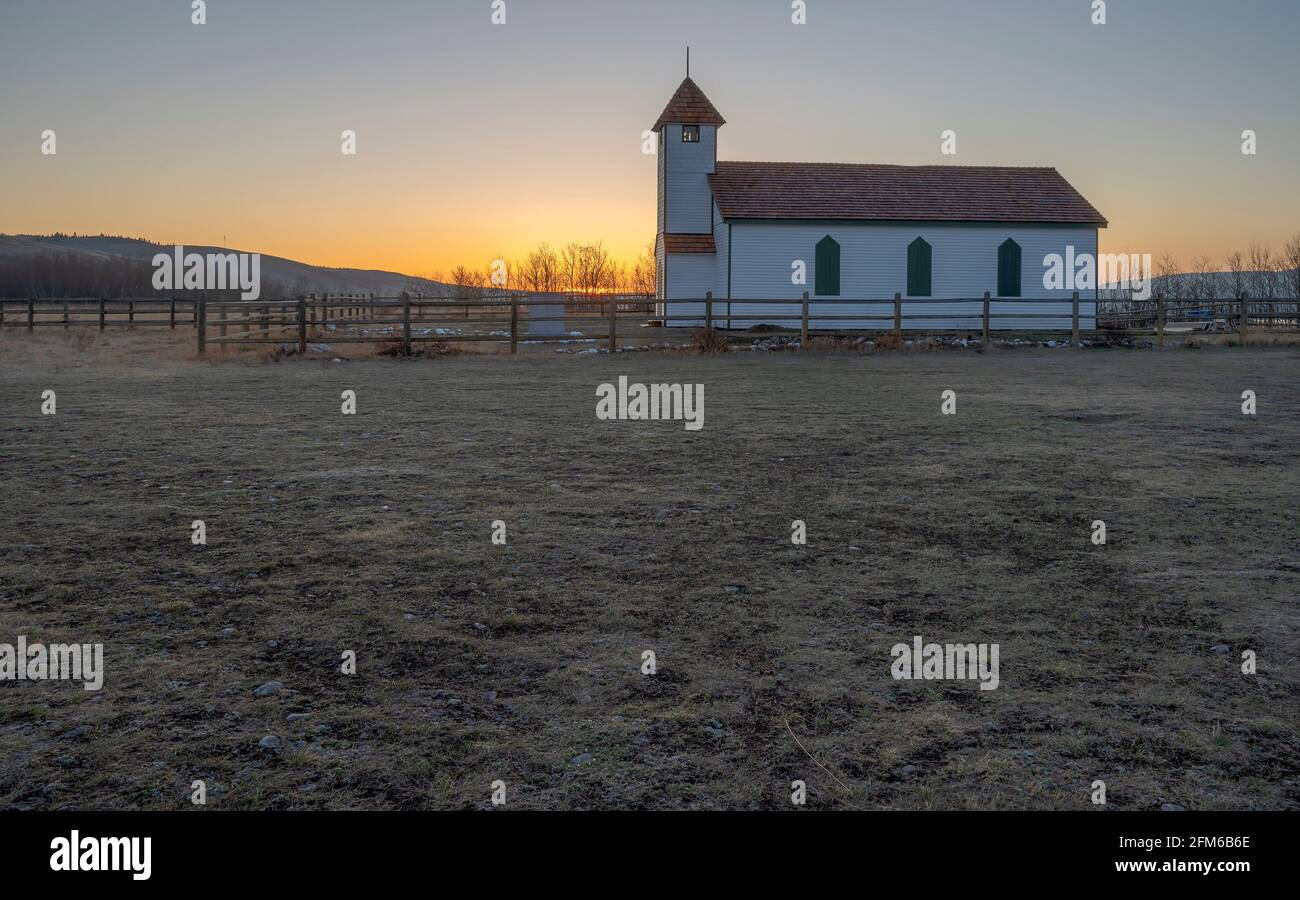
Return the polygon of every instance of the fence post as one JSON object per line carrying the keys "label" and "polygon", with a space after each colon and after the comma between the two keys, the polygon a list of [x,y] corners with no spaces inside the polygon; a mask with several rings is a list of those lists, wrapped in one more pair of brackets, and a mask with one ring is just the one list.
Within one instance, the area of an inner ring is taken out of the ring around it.
{"label": "fence post", "polygon": [[1157,344],[1163,347],[1164,341],[1164,337],[1166,317],[1166,310],[1163,296],[1163,292],[1158,292],[1156,296],[1156,316]]}
{"label": "fence post", "polygon": [[402,294],[403,308],[402,312],[403,320],[403,349],[404,355],[410,355],[411,351],[411,303],[409,293],[404,291]]}
{"label": "fence post", "polygon": [[1071,330],[1072,336],[1072,346],[1078,349],[1080,342],[1079,307],[1079,292],[1075,291],[1072,295],[1072,326]]}
{"label": "fence post", "polygon": [[894,299],[894,334],[901,340],[902,322],[902,297],[901,293],[896,293]]}
{"label": "fence post", "polygon": [[306,327],[306,297],[300,296],[298,300],[297,309],[298,352],[305,355],[306,351],[307,336]]}
{"label": "fence post", "polygon": [[69,327],[69,300],[65,298],[63,306],[63,319],[62,319],[65,330]]}
{"label": "fence post", "polygon": [[983,295],[982,314],[983,345],[986,347],[990,345],[990,304],[991,294],[987,290]]}
{"label": "fence post", "polygon": [[174,296],[170,298],[169,308],[170,324],[170,330],[175,330],[176,326],[176,301]]}
{"label": "fence post", "polygon": [[801,303],[801,337],[800,350],[808,350],[809,334],[809,292],[802,292]]}
{"label": "fence post", "polygon": [[712,332],[713,328],[712,299],[713,296],[711,290],[706,293],[705,307],[706,317],[706,330]]}
{"label": "fence post", "polygon": [[128,327],[132,326],[134,322],[134,300],[128,300]]}
{"label": "fence post", "polygon": [[609,335],[608,342],[608,348],[611,353],[615,351],[616,347],[616,314],[617,304],[615,299],[611,296],[608,300]]}
{"label": "fence post", "polygon": [[1245,345],[1247,339],[1248,323],[1248,292],[1241,292],[1239,299],[1239,332],[1242,345]]}
{"label": "fence post", "polygon": [[106,304],[104,295],[102,293],[99,299],[99,329],[102,333],[105,329]]}
{"label": "fence post", "polygon": [[517,353],[518,331],[518,295],[512,295],[511,300],[511,330],[510,353],[513,354]]}
{"label": "fence post", "polygon": [[34,328],[34,294],[29,294],[28,303],[28,331],[31,332]]}
{"label": "fence post", "polygon": [[197,332],[197,337],[198,353],[203,354],[206,348],[206,307],[204,295],[200,294],[194,307],[195,313],[195,321]]}

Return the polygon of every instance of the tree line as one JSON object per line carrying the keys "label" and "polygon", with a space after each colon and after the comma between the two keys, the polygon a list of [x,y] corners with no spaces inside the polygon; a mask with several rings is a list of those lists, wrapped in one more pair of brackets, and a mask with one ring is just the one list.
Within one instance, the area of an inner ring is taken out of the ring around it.
{"label": "tree line", "polygon": [[571,242],[557,249],[544,242],[517,259],[508,259],[501,253],[480,269],[458,265],[446,274],[435,272],[422,276],[428,279],[453,285],[462,296],[476,296],[495,290],[518,290],[580,294],[621,293],[650,295],[655,293],[655,264],[654,243],[650,242],[636,258],[626,264],[616,260],[601,242],[591,243]]}
{"label": "tree line", "polygon": [[[480,269],[459,265],[447,273],[435,272],[421,277],[453,286],[459,296],[483,295],[495,290],[519,290],[584,294],[612,293],[653,294],[655,290],[654,245],[651,241],[635,259],[625,264],[615,259],[601,243],[572,242],[556,249],[545,243],[514,260],[499,255]],[[150,259],[91,253],[70,249],[0,257],[0,296],[11,298],[105,297],[109,299],[184,296],[185,291],[157,290],[152,285],[154,270]],[[263,276],[261,296],[271,301],[305,294],[315,289],[305,278],[290,286]],[[405,290],[414,295],[428,292],[428,286],[412,280]]]}
{"label": "tree line", "polygon": [[[11,298],[100,298],[112,299],[186,296],[189,292],[178,290],[158,290],[153,287],[154,268],[151,260],[120,256],[92,254],[69,249],[0,257],[0,297]],[[261,281],[261,298],[279,300],[307,291],[305,284],[290,287],[274,279],[263,277]],[[230,291],[205,291],[214,297],[238,296],[238,289]]]}
{"label": "tree line", "polygon": [[[1153,264],[1153,273],[1158,285],[1157,289],[1168,298],[1192,300],[1217,300],[1237,298],[1244,294],[1255,299],[1300,299],[1300,233],[1296,233],[1279,251],[1274,251],[1268,242],[1251,242],[1245,252],[1234,250],[1217,263],[1209,255],[1195,256],[1186,267],[1175,255],[1165,252]],[[1102,288],[1103,299],[1119,299],[1128,292]]]}

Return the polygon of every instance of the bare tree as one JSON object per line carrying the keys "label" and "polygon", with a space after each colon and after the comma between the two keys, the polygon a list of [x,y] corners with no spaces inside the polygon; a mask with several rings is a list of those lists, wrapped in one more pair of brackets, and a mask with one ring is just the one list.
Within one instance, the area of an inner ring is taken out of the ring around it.
{"label": "bare tree", "polygon": [[621,263],[615,262],[610,265],[609,273],[607,277],[607,289],[614,292],[625,293],[629,291],[629,276],[627,267]]}
{"label": "bare tree", "polygon": [[1246,291],[1245,262],[1243,255],[1240,251],[1234,251],[1226,257],[1225,262],[1230,273],[1234,299],[1240,297],[1242,293]]}
{"label": "bare tree", "polygon": [[572,241],[559,252],[559,285],[561,290],[576,292],[580,290],[580,275],[582,252],[582,245]]}
{"label": "bare tree", "polygon": [[1286,243],[1283,255],[1284,264],[1287,268],[1287,284],[1291,297],[1300,300],[1300,231]]}
{"label": "bare tree", "polygon": [[[655,244],[653,240],[646,245],[642,253],[633,262],[628,275],[628,288],[633,292],[653,296],[656,291],[656,269]],[[1300,242],[1300,236],[1296,239]]]}
{"label": "bare tree", "polygon": [[1163,294],[1167,298],[1179,297],[1183,289],[1181,282],[1180,265],[1177,258],[1166,252],[1156,261],[1154,274],[1159,281],[1158,292]]}
{"label": "bare tree", "polygon": [[580,248],[579,281],[582,290],[588,293],[597,293],[608,288],[613,266],[613,261],[608,252],[598,241],[596,244],[584,245]]}
{"label": "bare tree", "polygon": [[1295,301],[1292,305],[1295,325],[1300,326],[1300,231],[1287,242],[1281,255],[1282,264],[1286,270],[1284,274],[1286,289],[1291,299]]}
{"label": "bare tree", "polygon": [[450,273],[451,282],[457,286],[459,295],[467,297],[477,297],[481,295],[484,283],[484,276],[480,272],[469,269],[462,265],[457,265]]}
{"label": "bare tree", "polygon": [[1201,301],[1214,299],[1216,288],[1215,269],[1209,256],[1202,254],[1194,259],[1192,263],[1190,283],[1190,292],[1191,299]]}
{"label": "bare tree", "polygon": [[555,292],[559,290],[560,270],[560,259],[547,243],[543,243],[524,258],[518,265],[518,275],[521,287],[537,292]]}
{"label": "bare tree", "polygon": [[515,276],[512,265],[505,257],[504,253],[498,253],[489,261],[485,270],[484,283],[488,289],[504,290],[512,286]]}
{"label": "bare tree", "polygon": [[1252,242],[1248,249],[1248,260],[1251,297],[1272,299],[1276,292],[1276,274],[1271,247],[1267,242],[1262,244]]}

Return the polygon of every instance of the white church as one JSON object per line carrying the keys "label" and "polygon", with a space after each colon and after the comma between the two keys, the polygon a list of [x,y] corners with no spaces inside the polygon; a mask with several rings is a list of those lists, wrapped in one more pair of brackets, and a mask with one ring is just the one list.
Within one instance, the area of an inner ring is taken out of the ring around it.
{"label": "white church", "polygon": [[[744,329],[760,320],[797,328],[802,293],[810,293],[810,315],[848,316],[832,326],[845,329],[883,329],[892,326],[877,320],[852,320],[856,316],[892,316],[894,294],[903,295],[903,328],[917,330],[978,330],[980,305],[936,302],[992,296],[991,313],[1018,313],[1026,318],[992,318],[992,328],[1069,329],[1071,306],[1025,302],[1043,299],[1070,300],[1071,288],[1044,288],[1044,260],[1050,254],[1095,254],[1105,218],[1053,168],[717,161],[717,131],[726,121],[688,75],[653,126],[658,142],[657,299],[701,300],[711,291],[716,326]],[[673,303],[663,311],[669,326],[701,323],[704,304]],[[1096,289],[1081,293],[1080,328],[1095,328]],[[817,298],[889,302],[817,304]],[[792,305],[744,303],[763,299],[791,299]]]}

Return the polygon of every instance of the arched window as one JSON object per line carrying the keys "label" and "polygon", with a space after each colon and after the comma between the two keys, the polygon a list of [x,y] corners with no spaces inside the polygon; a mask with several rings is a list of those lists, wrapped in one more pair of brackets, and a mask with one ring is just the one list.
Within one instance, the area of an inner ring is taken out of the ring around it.
{"label": "arched window", "polygon": [[1022,253],[1020,245],[1012,239],[1008,239],[998,248],[998,287],[997,294],[1001,297],[1021,297],[1021,267]]}
{"label": "arched window", "polygon": [[931,294],[932,246],[922,238],[918,237],[908,246],[907,255],[907,292],[909,296],[925,297]]}
{"label": "arched window", "polygon": [[840,292],[840,246],[829,234],[817,243],[815,257],[815,294],[821,296],[838,296]]}

